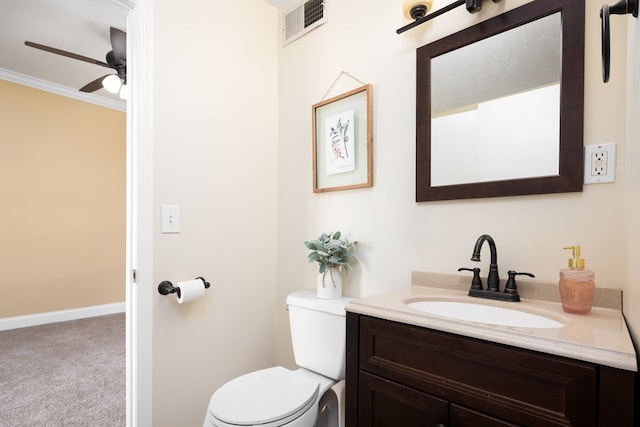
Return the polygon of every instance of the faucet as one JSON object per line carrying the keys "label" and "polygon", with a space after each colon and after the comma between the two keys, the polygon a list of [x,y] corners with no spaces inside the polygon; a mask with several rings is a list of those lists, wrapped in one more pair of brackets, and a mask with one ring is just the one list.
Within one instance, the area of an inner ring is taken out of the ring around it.
{"label": "faucet", "polygon": [[483,234],[477,240],[474,247],[471,261],[480,262],[480,253],[482,246],[485,241],[489,244],[491,260],[490,261],[490,267],[487,282],[487,290],[493,292],[499,292],[499,277],[497,261],[497,251],[495,243],[491,235]]}
{"label": "faucet", "polygon": [[535,277],[533,274],[524,272],[510,271],[508,273],[509,278],[505,285],[504,293],[499,291],[499,277],[497,261],[497,251],[495,243],[491,235],[483,234],[476,241],[471,259],[472,261],[479,262],[481,249],[485,241],[489,244],[491,258],[490,263],[490,270],[487,279],[487,289],[483,291],[482,282],[479,275],[480,273],[480,268],[459,268],[458,271],[469,271],[473,272],[473,277],[471,286],[468,295],[474,297],[484,298],[505,301],[519,302],[520,298],[518,292],[515,277],[518,275],[526,275],[531,277]]}

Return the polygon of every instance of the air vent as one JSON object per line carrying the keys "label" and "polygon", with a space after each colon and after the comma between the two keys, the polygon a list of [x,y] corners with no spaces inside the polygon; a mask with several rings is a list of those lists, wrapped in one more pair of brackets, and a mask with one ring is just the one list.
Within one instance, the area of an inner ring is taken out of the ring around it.
{"label": "air vent", "polygon": [[308,0],[289,12],[285,13],[283,21],[283,31],[284,39],[283,44],[287,44],[297,39],[326,22],[325,4],[325,0]]}

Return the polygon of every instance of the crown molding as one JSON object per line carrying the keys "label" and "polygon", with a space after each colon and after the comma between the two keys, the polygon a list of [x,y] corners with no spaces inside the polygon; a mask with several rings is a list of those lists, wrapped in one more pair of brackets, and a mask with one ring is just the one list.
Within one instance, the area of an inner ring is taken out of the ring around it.
{"label": "crown molding", "polygon": [[128,10],[132,9],[136,6],[137,0],[110,0],[114,3]]}
{"label": "crown molding", "polygon": [[126,111],[126,101],[111,99],[100,96],[94,94],[81,92],[76,89],[71,88],[15,72],[0,68],[0,79],[52,93],[85,102],[120,111]]}

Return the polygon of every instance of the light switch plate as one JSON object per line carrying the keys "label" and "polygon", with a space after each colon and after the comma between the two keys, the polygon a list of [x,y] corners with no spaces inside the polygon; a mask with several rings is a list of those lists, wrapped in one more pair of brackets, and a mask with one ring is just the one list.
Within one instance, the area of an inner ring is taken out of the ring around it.
{"label": "light switch plate", "polygon": [[584,183],[587,184],[615,182],[615,162],[616,154],[615,143],[608,143],[604,144],[594,145],[584,147],[584,159],[585,163],[584,176]]}
{"label": "light switch plate", "polygon": [[180,222],[179,205],[161,205],[161,233],[180,233]]}

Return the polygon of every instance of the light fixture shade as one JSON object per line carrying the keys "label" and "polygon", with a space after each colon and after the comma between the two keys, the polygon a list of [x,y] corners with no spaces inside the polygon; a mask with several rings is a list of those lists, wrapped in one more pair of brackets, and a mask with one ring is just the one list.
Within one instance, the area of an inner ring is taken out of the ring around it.
{"label": "light fixture shade", "polygon": [[122,84],[119,93],[119,95],[121,99],[126,100],[128,97],[128,88],[126,84]]}
{"label": "light fixture shade", "polygon": [[110,92],[115,94],[119,92],[121,86],[121,82],[120,78],[116,75],[112,74],[107,76],[102,80],[102,84],[105,89]]}

